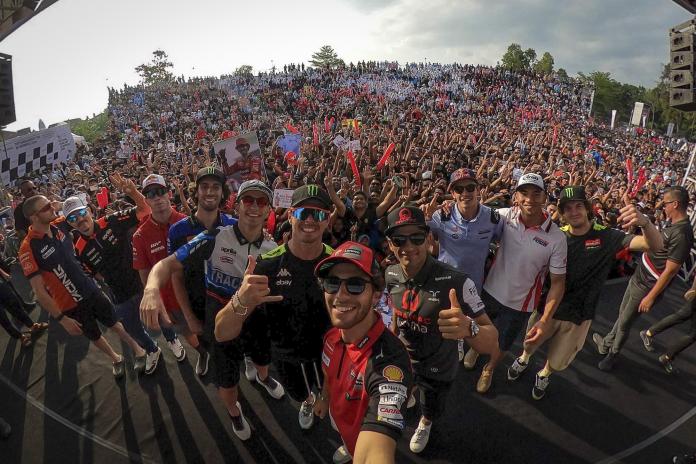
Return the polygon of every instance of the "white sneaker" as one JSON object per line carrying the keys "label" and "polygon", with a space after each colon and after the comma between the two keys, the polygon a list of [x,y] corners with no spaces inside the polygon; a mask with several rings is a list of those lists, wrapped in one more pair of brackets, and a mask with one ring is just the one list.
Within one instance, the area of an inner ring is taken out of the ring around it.
{"label": "white sneaker", "polygon": [[275,379],[269,375],[267,377],[265,381],[260,380],[257,373],[255,378],[256,382],[265,388],[269,395],[275,399],[280,399],[285,395],[285,391],[282,385]]}
{"label": "white sneaker", "polygon": [[349,454],[345,445],[341,445],[335,452],[332,459],[334,464],[344,464],[348,463],[352,460],[352,456]]}
{"label": "white sneaker", "polygon": [[230,415],[230,419],[232,420],[233,431],[238,438],[243,441],[249,439],[251,435],[251,430],[249,424],[246,419],[242,411],[241,404],[238,402],[235,404],[240,412],[240,416],[235,417]]}
{"label": "white sneaker", "polygon": [[152,374],[155,370],[157,366],[162,352],[158,346],[156,351],[151,353],[147,353],[146,358],[145,374],[147,375]]}
{"label": "white sneaker", "polygon": [[307,401],[302,402],[299,411],[299,424],[302,429],[307,430],[311,428],[313,424],[314,420],[313,406],[316,399],[315,394],[313,393],[311,394],[312,402],[307,404]]}
{"label": "white sneaker", "polygon": [[407,404],[407,409],[409,409],[413,408],[416,404],[416,398],[414,393],[412,392],[410,396],[409,397]]}
{"label": "white sneaker", "polygon": [[245,375],[248,381],[252,382],[256,379],[258,374],[255,366],[251,359],[251,358],[245,356],[244,358],[245,370]]}
{"label": "white sneaker", "polygon": [[208,371],[209,366],[210,354],[207,352],[203,355],[199,353],[199,354],[195,369],[197,376],[201,377],[205,376]]}
{"label": "white sneaker", "polygon": [[182,362],[186,356],[186,351],[177,336],[173,341],[167,343],[175,357],[178,362]]}
{"label": "white sneaker", "polygon": [[424,425],[421,420],[410,441],[410,450],[415,453],[419,453],[423,451],[427,445],[429,438],[432,423],[428,425]]}

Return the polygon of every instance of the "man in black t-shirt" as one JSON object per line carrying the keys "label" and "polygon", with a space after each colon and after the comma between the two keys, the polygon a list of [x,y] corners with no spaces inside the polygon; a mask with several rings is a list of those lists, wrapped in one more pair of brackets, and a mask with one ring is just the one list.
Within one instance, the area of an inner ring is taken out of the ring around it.
{"label": "man in black t-shirt", "polygon": [[474,283],[465,273],[438,261],[429,254],[427,240],[428,229],[423,212],[416,207],[401,207],[389,213],[386,233],[390,248],[400,263],[386,268],[386,279],[387,301],[393,312],[392,328],[406,346],[414,368],[415,383],[423,393],[422,414],[419,424],[410,442],[410,450],[418,454],[426,447],[433,421],[443,414],[447,394],[456,376],[458,361],[458,339],[464,339],[479,352],[490,352],[490,345],[497,343],[498,333],[487,315]]}
{"label": "man in black t-shirt", "polygon": [[[560,229],[567,235],[568,262],[566,273],[566,288],[563,298],[541,337],[535,343],[525,343],[523,352],[508,370],[508,380],[517,380],[526,369],[531,355],[542,345],[548,342],[547,360],[543,369],[537,373],[532,393],[533,399],[540,400],[544,396],[551,374],[566,369],[583,346],[593,318],[602,287],[616,259],[616,254],[625,247],[633,251],[658,250],[662,247],[662,239],[656,228],[633,205],[627,204],[621,211],[620,219],[625,228],[637,225],[643,228],[643,236],[628,234],[596,224],[592,221],[591,208],[583,186],[569,186],[562,191],[559,203],[559,210],[566,225]],[[532,314],[528,323],[528,330],[541,318],[538,310]]]}
{"label": "man in black t-shirt", "polygon": [[650,251],[643,254],[637,270],[631,278],[622,301],[617,319],[611,331],[603,337],[599,333],[592,334],[599,353],[606,356],[597,366],[603,370],[611,370],[634,321],[640,313],[648,312],[672,283],[673,279],[688,256],[693,242],[693,231],[687,215],[687,208],[689,201],[689,194],[684,187],[672,187],[665,192],[662,202],[665,214],[671,223],[661,231],[664,246],[657,252]]}

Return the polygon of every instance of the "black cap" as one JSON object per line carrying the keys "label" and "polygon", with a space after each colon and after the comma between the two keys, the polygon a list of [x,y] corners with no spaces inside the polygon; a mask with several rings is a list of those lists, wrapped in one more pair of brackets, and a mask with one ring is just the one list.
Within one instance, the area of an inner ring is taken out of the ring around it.
{"label": "black cap", "polygon": [[329,209],[332,205],[332,201],[327,192],[322,188],[315,184],[311,184],[307,185],[304,185],[294,190],[291,201],[291,207],[306,206],[314,206],[325,209]]}
{"label": "black cap", "polygon": [[213,177],[217,180],[224,184],[226,180],[224,173],[218,168],[213,166],[208,166],[200,169],[197,174],[196,179],[196,184],[198,184],[203,178],[208,177]]}
{"label": "black cap", "polygon": [[559,202],[559,207],[563,207],[567,202],[572,201],[587,201],[585,190],[584,186],[569,186],[562,189]]}
{"label": "black cap", "polygon": [[410,225],[422,227],[425,231],[429,230],[425,218],[423,211],[416,207],[406,206],[393,210],[388,216],[387,221],[388,225],[385,231],[385,235],[389,236],[399,227]]}

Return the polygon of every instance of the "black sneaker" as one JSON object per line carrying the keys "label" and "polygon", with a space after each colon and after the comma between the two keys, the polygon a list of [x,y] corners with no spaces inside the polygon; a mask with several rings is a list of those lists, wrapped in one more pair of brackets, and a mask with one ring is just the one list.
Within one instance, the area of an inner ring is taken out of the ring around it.
{"label": "black sneaker", "polygon": [[605,347],[604,342],[604,338],[600,335],[598,333],[594,333],[592,337],[593,342],[596,344],[597,349],[598,353],[602,355],[606,355],[608,353],[608,349]]}
{"label": "black sneaker", "polygon": [[513,381],[517,380],[526,369],[528,367],[528,363],[523,362],[520,358],[517,358],[509,368],[507,372],[507,376],[508,380]]}
{"label": "black sneaker", "polygon": [[545,396],[545,392],[548,386],[550,377],[548,376],[540,376],[537,372],[536,376],[535,383],[532,390],[532,395],[533,399],[537,400],[541,400]]}
{"label": "black sneaker", "polygon": [[121,360],[117,362],[113,362],[112,370],[113,376],[114,374],[115,379],[119,379],[123,377],[125,373],[125,361],[123,357],[121,355]]}
{"label": "black sneaker", "polygon": [[652,341],[652,336],[651,336],[647,334],[647,330],[644,330],[639,332],[640,337],[646,350],[649,352],[654,352],[655,350]]}
{"label": "black sneaker", "polygon": [[608,352],[603,360],[598,363],[599,370],[608,371],[612,370],[613,367],[616,359],[617,353]]}
{"label": "black sneaker", "polygon": [[670,374],[674,373],[674,369],[670,358],[665,354],[662,354],[658,359],[661,364],[666,372],[666,373]]}
{"label": "black sneaker", "polygon": [[237,401],[236,405],[240,413],[240,416],[235,416],[229,415],[232,422],[233,427],[233,431],[239,439],[244,441],[250,438],[251,434],[250,426],[243,414],[240,403]]}

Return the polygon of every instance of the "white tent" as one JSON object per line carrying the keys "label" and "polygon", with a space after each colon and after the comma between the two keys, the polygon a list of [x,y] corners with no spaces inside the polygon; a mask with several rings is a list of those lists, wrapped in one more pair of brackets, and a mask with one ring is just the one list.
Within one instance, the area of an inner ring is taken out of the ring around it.
{"label": "white tent", "polygon": [[71,133],[74,141],[76,145],[80,145],[80,146],[84,145],[87,146],[87,143],[84,137],[73,133]]}

